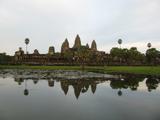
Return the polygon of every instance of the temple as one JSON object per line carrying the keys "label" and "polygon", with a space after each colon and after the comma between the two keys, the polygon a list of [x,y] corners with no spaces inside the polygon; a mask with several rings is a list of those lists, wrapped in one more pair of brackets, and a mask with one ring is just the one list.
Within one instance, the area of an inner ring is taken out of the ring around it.
{"label": "temple", "polygon": [[36,48],[32,54],[26,53],[23,51],[21,47],[20,47],[18,51],[15,52],[14,59],[15,64],[22,64],[41,65],[78,65],[82,64],[93,65],[100,65],[104,64],[106,56],[105,52],[97,50],[97,45],[95,40],[93,40],[90,46],[92,47],[89,47],[89,44],[83,45],[81,43],[81,39],[79,35],[77,35],[75,39],[75,41],[73,47],[70,47],[67,37],[64,41],[61,46],[61,52],[59,53],[57,52],[56,54],[54,46],[49,47],[48,53],[44,54],[40,54],[38,50]]}

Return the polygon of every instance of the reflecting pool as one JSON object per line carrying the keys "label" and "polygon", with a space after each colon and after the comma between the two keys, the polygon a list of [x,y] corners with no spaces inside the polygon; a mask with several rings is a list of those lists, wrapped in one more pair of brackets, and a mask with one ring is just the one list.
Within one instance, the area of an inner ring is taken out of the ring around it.
{"label": "reflecting pool", "polygon": [[153,77],[145,77],[133,75],[110,75],[99,73],[86,72],[76,71],[56,71],[24,70],[0,70],[0,120],[142,120],[160,120],[160,86],[159,88],[160,79]]}

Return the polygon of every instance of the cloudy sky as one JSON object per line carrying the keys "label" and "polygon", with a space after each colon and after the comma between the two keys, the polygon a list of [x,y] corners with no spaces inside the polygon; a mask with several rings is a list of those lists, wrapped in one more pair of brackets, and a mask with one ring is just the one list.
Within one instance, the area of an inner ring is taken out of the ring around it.
{"label": "cloudy sky", "polygon": [[70,43],[70,46],[73,46],[74,41],[76,34],[79,34],[81,38],[83,44],[89,43],[89,45],[94,38],[97,41],[98,49],[108,52],[113,46],[118,46],[117,41],[119,38],[123,39],[123,43],[122,47],[128,47],[137,46],[140,51],[144,52],[146,49],[146,43],[151,42],[153,47],[155,47],[160,50],[160,0],[0,0],[0,52],[7,52],[7,54],[13,55],[16,50],[21,46],[21,47],[25,48],[24,39],[28,37],[30,39],[29,52],[31,53],[35,48],[39,50],[40,53],[47,53],[49,46],[55,46],[56,51],[60,51],[61,44],[67,37]]}

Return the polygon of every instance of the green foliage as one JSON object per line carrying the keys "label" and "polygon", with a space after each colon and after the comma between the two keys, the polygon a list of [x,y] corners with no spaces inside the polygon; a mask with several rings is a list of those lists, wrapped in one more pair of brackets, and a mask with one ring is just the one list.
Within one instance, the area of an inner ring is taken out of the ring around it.
{"label": "green foliage", "polygon": [[112,48],[110,52],[110,54],[112,58],[111,62],[112,61],[116,61],[120,63],[133,64],[138,64],[142,63],[144,59],[144,55],[138,51],[136,47],[133,47],[129,49],[125,48],[123,49],[119,48],[115,47],[117,48]]}
{"label": "green foliage", "polygon": [[63,53],[63,57],[69,59],[67,60],[72,60],[73,58],[74,53],[71,51],[67,51]]}
{"label": "green foliage", "polygon": [[150,48],[152,49],[148,49],[146,52],[146,58],[148,63],[151,64],[156,64],[158,59],[160,58],[160,51],[159,51],[155,48]]}
{"label": "green foliage", "polygon": [[152,67],[154,66],[106,66],[105,68],[105,72],[108,73],[127,73],[136,74],[151,75],[160,75],[160,66],[155,67],[157,66]]}
{"label": "green foliage", "polygon": [[26,38],[25,40],[25,44],[28,45],[30,40],[28,39],[30,38]]}
{"label": "green foliage", "polygon": [[118,44],[122,44],[122,39],[119,39],[118,42]]}
{"label": "green foliage", "polygon": [[144,58],[144,55],[138,51],[136,47],[132,47],[131,49],[130,47],[129,54],[129,61],[132,63],[136,63],[139,62],[137,63],[142,63]]}
{"label": "green foliage", "polygon": [[83,46],[79,47],[77,52],[76,55],[78,57],[79,61],[81,61],[83,64],[89,61],[90,56],[90,52],[86,46]]}
{"label": "green foliage", "polygon": [[9,64],[11,62],[12,58],[11,56],[6,55],[6,53],[0,53],[0,64]]}
{"label": "green foliage", "polygon": [[110,52],[110,55],[113,57],[121,57],[122,53],[122,49],[115,47],[116,48],[112,48]]}

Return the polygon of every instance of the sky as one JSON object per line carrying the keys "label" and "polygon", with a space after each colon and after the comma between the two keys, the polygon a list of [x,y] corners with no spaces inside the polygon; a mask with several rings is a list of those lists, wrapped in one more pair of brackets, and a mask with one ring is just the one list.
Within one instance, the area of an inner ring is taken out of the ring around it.
{"label": "sky", "polygon": [[10,55],[14,55],[15,51],[17,51],[19,47],[25,48],[24,42],[25,38],[30,38],[30,43],[28,46],[29,53],[32,53],[34,49],[38,49],[40,53],[47,53],[49,46],[54,46],[56,51],[60,53],[61,45],[66,38],[68,38],[71,48],[73,46],[76,35],[79,34],[82,44],[90,43],[88,44],[91,45],[92,40],[96,40],[98,49],[102,51],[109,52],[112,47],[118,47],[117,39],[123,39],[122,48],[137,47],[139,51],[144,52],[146,51],[148,42],[152,42],[152,47],[156,47],[159,51],[160,49],[160,0],[0,0],[0,53],[5,52]]}

